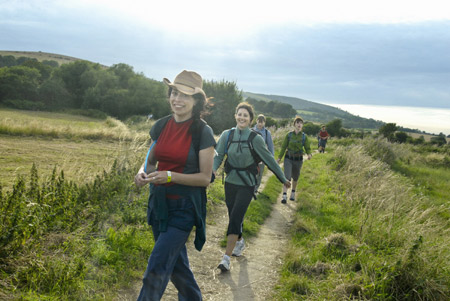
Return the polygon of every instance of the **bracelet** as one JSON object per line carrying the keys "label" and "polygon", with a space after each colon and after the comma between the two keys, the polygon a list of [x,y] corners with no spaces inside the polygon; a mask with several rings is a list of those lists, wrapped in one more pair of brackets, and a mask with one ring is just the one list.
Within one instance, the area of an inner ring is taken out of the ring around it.
{"label": "bracelet", "polygon": [[167,183],[170,183],[172,179],[171,171],[167,171]]}

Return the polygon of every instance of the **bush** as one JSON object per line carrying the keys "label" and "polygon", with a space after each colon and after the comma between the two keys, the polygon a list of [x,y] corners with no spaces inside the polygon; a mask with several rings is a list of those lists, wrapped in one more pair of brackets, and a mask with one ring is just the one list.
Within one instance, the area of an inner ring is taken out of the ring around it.
{"label": "bush", "polygon": [[2,102],[5,106],[17,109],[24,110],[41,111],[45,110],[45,104],[41,102],[36,102],[25,100],[21,100],[15,99],[17,100],[6,100]]}
{"label": "bush", "polygon": [[97,119],[103,120],[107,119],[108,115],[105,113],[99,110],[93,109],[67,109],[69,110],[64,110],[64,112],[70,114],[75,115],[79,115]]}

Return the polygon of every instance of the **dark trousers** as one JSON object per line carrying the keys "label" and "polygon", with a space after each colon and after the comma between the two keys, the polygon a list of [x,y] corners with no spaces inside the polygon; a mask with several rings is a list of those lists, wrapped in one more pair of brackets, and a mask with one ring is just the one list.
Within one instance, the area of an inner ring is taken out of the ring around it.
{"label": "dark trousers", "polygon": [[229,223],[227,231],[227,235],[232,234],[236,234],[239,238],[242,237],[242,233],[243,221],[245,214],[252,199],[254,190],[254,186],[249,187],[245,186],[237,185],[225,182],[225,199],[228,211]]}
{"label": "dark trousers", "polygon": [[186,247],[186,243],[195,222],[195,213],[192,202],[188,201],[172,201],[168,200],[169,208],[169,218],[168,227],[166,232],[160,232],[158,223],[152,217],[152,229],[155,240],[155,244],[148,262],[148,265],[143,278],[143,285],[138,300],[160,300],[170,279],[177,289],[179,300],[202,300],[201,292],[199,287],[190,268]]}

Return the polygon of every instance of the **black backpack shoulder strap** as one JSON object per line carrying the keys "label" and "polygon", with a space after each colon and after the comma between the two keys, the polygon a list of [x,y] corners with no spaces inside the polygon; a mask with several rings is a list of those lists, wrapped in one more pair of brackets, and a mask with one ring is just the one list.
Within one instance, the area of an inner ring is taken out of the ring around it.
{"label": "black backpack shoulder strap", "polygon": [[231,128],[228,134],[226,146],[225,144],[225,152],[223,153],[227,154],[228,153],[228,149],[230,145],[232,142],[235,130],[235,128]]}
{"label": "black backpack shoulder strap", "polygon": [[250,149],[250,151],[255,162],[257,165],[260,161],[261,163],[261,159],[254,149],[253,143],[253,139],[258,135],[262,135],[258,132],[253,130],[251,130],[248,140],[248,144]]}
{"label": "black backpack shoulder strap", "polygon": [[202,119],[193,122],[198,122],[197,126],[196,124],[195,132],[192,133],[192,141],[194,149],[197,155],[197,157],[200,150],[200,144],[201,136],[203,132],[204,126],[205,128],[206,122]]}
{"label": "black backpack shoulder strap", "polygon": [[159,137],[165,127],[167,123],[172,117],[172,115],[168,115],[166,116],[161,118],[156,121],[154,125],[150,131],[150,135],[153,141],[156,141]]}

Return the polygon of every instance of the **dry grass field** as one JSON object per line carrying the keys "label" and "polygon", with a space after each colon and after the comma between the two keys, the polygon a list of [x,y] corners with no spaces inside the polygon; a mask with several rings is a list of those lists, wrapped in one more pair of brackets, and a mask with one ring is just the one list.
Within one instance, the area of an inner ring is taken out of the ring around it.
{"label": "dry grass field", "polygon": [[71,180],[85,182],[91,181],[95,176],[104,169],[108,170],[114,160],[118,156],[119,152],[117,143],[105,141],[93,141],[85,140],[78,142],[65,139],[45,139],[33,137],[21,137],[0,135],[0,182],[6,191],[13,187],[12,186],[18,176],[24,176],[28,181],[31,168],[34,163],[38,169],[40,176],[45,177],[51,175],[52,171],[55,167],[59,170],[63,170],[67,178]]}
{"label": "dry grass field", "polygon": [[122,156],[144,156],[148,136],[147,132],[138,132],[131,130],[123,123],[115,119],[99,120],[81,116],[58,113],[24,111],[7,109],[0,109],[0,182],[5,190],[10,190],[18,175],[23,176],[28,180],[28,175],[33,164],[36,164],[40,176],[45,177],[51,175],[53,169],[63,170],[67,179],[84,183],[92,180],[98,173],[108,169],[116,159]]}

